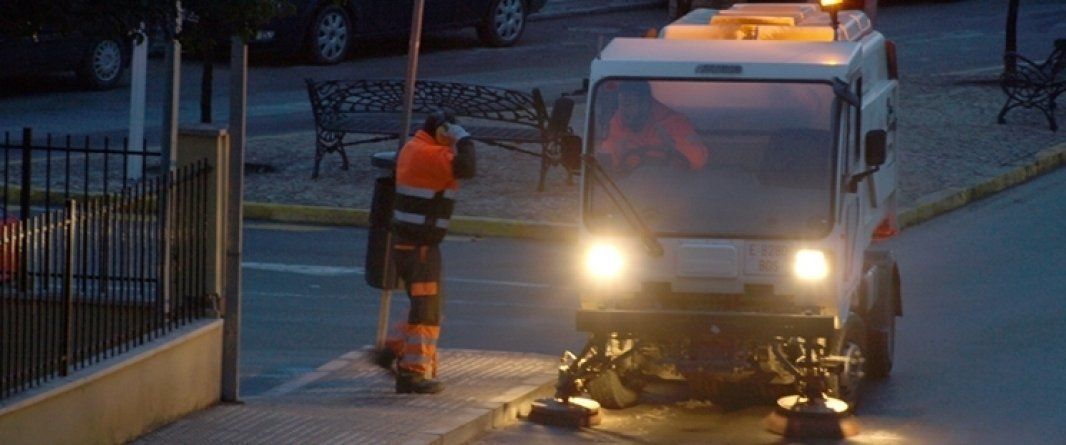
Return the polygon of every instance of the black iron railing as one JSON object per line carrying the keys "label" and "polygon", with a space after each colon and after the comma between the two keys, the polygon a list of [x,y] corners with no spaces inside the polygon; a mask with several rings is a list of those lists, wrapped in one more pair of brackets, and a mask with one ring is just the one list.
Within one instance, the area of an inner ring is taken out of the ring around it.
{"label": "black iron railing", "polygon": [[[208,165],[203,161],[84,201],[66,200],[65,207],[7,223],[0,230],[0,399],[124,352],[190,322],[214,313],[206,282]],[[161,257],[169,251],[169,259]]]}
{"label": "black iron railing", "polygon": [[0,203],[0,215],[4,219],[15,217],[22,219],[35,214],[63,207],[65,201],[72,198],[84,202],[91,196],[104,195],[120,190],[132,181],[139,180],[145,172],[158,170],[161,157],[159,152],[149,151],[145,148],[133,150],[125,138],[119,147],[108,138],[74,138],[70,136],[60,137],[49,134],[36,138],[31,128],[23,128],[20,138],[6,131],[0,139],[4,183]]}

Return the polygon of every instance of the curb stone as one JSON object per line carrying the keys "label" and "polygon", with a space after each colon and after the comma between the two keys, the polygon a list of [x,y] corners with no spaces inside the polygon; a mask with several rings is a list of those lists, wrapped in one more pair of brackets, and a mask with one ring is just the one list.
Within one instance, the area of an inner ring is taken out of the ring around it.
{"label": "curb stone", "polygon": [[[974,183],[964,188],[949,188],[919,197],[913,207],[902,208],[898,216],[900,229],[913,226],[1057,169],[1066,163],[1066,143],[1061,143],[1037,153],[1028,163],[1011,168],[995,176]],[[576,224],[528,221],[483,217],[455,216],[449,229],[450,233],[483,237],[525,238],[552,241],[574,241],[578,236]],[[346,225],[364,227],[369,225],[369,211],[364,209],[248,202],[244,206],[245,218],[275,222],[298,223],[330,225]]]}
{"label": "curb stone", "polygon": [[1066,163],[1066,143],[1061,143],[1036,153],[1030,162],[1009,169],[995,176],[978,181],[964,188],[949,188],[920,197],[913,207],[903,209],[898,216],[901,229],[919,224],[923,222],[1025,182],[1036,177],[1055,170]]}

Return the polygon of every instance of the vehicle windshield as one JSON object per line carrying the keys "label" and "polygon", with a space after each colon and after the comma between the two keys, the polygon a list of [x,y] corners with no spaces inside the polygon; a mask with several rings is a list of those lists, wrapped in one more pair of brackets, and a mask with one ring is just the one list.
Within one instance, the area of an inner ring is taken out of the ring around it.
{"label": "vehicle windshield", "polygon": [[[834,150],[833,123],[834,92],[828,83],[788,83],[617,79],[599,82],[594,91],[590,134],[593,154],[654,233],[724,237],[824,237],[831,225]],[[585,222],[592,231],[618,232],[631,231],[618,205],[613,204],[602,188],[592,183],[587,186]]]}

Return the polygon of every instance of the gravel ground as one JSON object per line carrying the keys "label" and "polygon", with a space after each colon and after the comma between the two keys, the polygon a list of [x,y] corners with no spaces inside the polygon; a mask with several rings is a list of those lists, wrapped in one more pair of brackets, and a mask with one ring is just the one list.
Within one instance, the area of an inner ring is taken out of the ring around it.
{"label": "gravel ground", "polygon": [[[1008,116],[1008,125],[996,125],[995,118],[1005,97],[996,83],[996,74],[978,76],[937,76],[902,79],[899,142],[901,165],[901,205],[909,206],[922,196],[952,187],[964,187],[1027,161],[1037,152],[1066,141],[1066,134],[1051,132],[1042,113],[1035,110],[1013,110]],[[332,154],[323,159],[320,179],[310,180],[315,135],[309,131],[280,137],[253,138],[248,142],[247,161],[274,171],[246,175],[246,199],[250,201],[362,208],[369,208],[373,177],[377,174],[369,164],[369,153],[395,149],[395,142],[362,146],[348,151],[353,166],[347,172],[340,169],[340,156]],[[559,167],[551,168],[544,193],[535,191],[539,164],[536,158],[479,144],[478,177],[464,184],[456,213],[464,215],[558,222],[576,221],[578,186],[568,184],[565,172]],[[583,111],[577,109],[573,128],[582,128]],[[1066,116],[1061,107],[1057,117],[1066,125]]]}

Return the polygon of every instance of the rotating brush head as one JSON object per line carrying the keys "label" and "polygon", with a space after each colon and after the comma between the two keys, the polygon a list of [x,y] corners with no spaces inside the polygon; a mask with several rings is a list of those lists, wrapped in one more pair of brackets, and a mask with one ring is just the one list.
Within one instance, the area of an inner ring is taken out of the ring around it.
{"label": "rotating brush head", "polygon": [[809,398],[797,395],[779,398],[776,409],[763,421],[766,429],[776,434],[795,439],[841,439],[853,436],[859,433],[860,428],[857,420],[849,412],[847,403],[835,398]]}
{"label": "rotating brush head", "polygon": [[538,399],[532,403],[531,410],[527,419],[532,422],[540,424],[572,428],[589,427],[599,425],[602,421],[599,403],[593,400],[585,398],[571,397],[566,402],[555,399]]}

